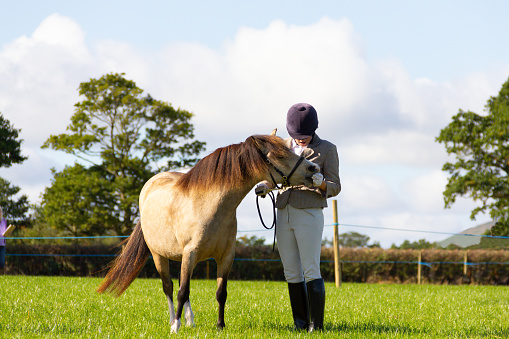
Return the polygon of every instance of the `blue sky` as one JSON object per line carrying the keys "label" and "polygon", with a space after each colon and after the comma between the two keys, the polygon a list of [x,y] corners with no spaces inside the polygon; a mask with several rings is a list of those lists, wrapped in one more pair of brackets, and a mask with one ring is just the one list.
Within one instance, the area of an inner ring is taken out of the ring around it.
{"label": "blue sky", "polygon": [[198,42],[215,49],[234,37],[241,27],[263,29],[274,20],[281,20],[292,25],[308,25],[316,22],[325,16],[335,20],[346,18],[351,20],[363,44],[368,58],[399,58],[414,78],[424,77],[442,81],[472,72],[481,71],[506,61],[509,50],[508,44],[500,37],[509,31],[509,23],[504,14],[509,12],[509,3],[502,1],[340,1],[149,1],[129,1],[90,1],[79,3],[71,1],[35,1],[3,2],[0,26],[1,33],[0,42],[5,43],[32,32],[44,18],[55,13],[71,17],[84,28],[90,42],[108,39],[126,41],[146,50],[157,51],[163,45],[177,41]]}
{"label": "blue sky", "polygon": [[[509,75],[508,3],[504,1],[270,1],[89,1],[81,3],[66,1],[1,1],[0,22],[0,110],[16,127],[22,129],[23,149],[30,159],[22,165],[2,170],[0,175],[18,186],[35,202],[50,180],[50,168],[60,169],[75,159],[40,147],[50,134],[63,133],[78,99],[77,90],[79,83],[109,72],[123,72],[154,97],[194,112],[197,139],[207,142],[209,152],[218,147],[242,141],[249,135],[269,132],[276,127],[285,138],[284,119],[286,111],[294,102],[307,101],[317,108],[320,119],[319,135],[337,144],[340,151],[343,191],[338,198],[342,223],[434,231],[457,232],[489,219],[484,215],[476,221],[469,220],[469,212],[474,206],[468,199],[460,200],[452,209],[444,210],[441,194],[447,179],[441,168],[447,157],[442,147],[433,140],[459,108],[481,112],[489,96],[496,94]],[[407,239],[439,240],[443,237],[431,234],[360,230],[385,246]],[[239,208],[239,230],[261,229],[251,194]],[[331,222],[330,211],[326,211],[326,223]],[[331,238],[331,232],[326,228],[325,236]],[[268,233],[247,232],[260,236]]]}

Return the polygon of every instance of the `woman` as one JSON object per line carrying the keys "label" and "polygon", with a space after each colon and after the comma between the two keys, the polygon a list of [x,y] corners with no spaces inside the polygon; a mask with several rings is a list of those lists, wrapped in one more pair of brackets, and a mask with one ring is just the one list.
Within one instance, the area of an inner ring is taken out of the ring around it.
{"label": "woman", "polygon": [[[320,138],[315,132],[318,127],[317,113],[313,106],[305,103],[299,103],[290,107],[287,116],[286,125],[290,138],[286,139],[287,145],[295,154],[300,155],[320,166],[320,172],[314,175],[312,187],[299,186],[284,189],[279,192],[276,200],[277,214],[277,229],[276,233],[278,248],[283,265],[285,278],[288,284],[291,306],[295,327],[299,330],[323,330],[325,295],[324,282],[320,272],[320,257],[322,236],[324,224],[323,208],[327,206],[326,199],[337,195],[341,190],[339,174],[339,159],[336,146],[330,142]],[[258,195],[264,195],[267,189],[272,188],[272,183],[264,182],[257,186]]]}
{"label": "woman", "polygon": [[[5,272],[5,255],[6,243],[4,238],[0,238],[0,275],[3,275]],[[0,206],[0,236],[3,236],[7,228],[7,224],[5,218],[3,218],[2,208]]]}

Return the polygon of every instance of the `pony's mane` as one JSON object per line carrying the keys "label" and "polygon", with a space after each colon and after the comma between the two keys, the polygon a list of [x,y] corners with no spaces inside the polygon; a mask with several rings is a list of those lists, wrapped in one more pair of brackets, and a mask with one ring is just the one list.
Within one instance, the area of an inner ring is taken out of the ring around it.
{"label": "pony's mane", "polygon": [[199,161],[192,169],[181,177],[175,185],[185,190],[206,188],[210,186],[217,185],[229,187],[238,187],[246,180],[260,175],[268,170],[268,164],[263,156],[270,152],[274,157],[279,158],[287,157],[291,152],[286,146],[283,140],[277,136],[261,135],[255,135],[247,138],[244,142],[216,149],[215,151]]}

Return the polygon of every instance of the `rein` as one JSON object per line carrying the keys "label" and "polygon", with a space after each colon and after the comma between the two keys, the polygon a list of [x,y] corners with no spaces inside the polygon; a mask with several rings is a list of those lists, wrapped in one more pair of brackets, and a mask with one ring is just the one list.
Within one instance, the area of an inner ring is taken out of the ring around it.
{"label": "rein", "polygon": [[269,230],[273,228],[274,228],[274,232],[273,247],[272,249],[274,253],[276,237],[276,216],[275,197],[273,192],[272,190],[267,193],[267,194],[270,198],[272,202],[273,216],[273,218],[272,225],[269,227],[265,224],[260,210],[259,201],[260,196],[256,195],[256,204],[259,217],[262,224],[265,229]]}

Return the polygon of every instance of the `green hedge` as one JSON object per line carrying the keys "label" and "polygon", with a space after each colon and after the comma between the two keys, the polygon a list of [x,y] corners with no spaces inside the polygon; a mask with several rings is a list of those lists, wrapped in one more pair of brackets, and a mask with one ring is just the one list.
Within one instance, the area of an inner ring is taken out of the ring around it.
{"label": "green hedge", "polygon": [[[118,248],[102,245],[87,246],[71,245],[45,245],[7,244],[7,273],[18,275],[88,276],[104,276],[109,263],[117,252]],[[421,262],[427,264],[421,266],[421,281],[425,283],[440,284],[486,284],[505,285],[509,283],[509,251],[501,250],[468,250],[467,274],[463,273],[465,250],[445,250],[429,249],[421,251]],[[381,248],[367,249],[341,248],[340,253],[342,264],[342,278],[343,282],[394,283],[416,283],[417,279],[419,250],[379,249]],[[236,246],[236,258],[229,279],[242,280],[284,280],[283,270],[277,251],[272,252],[272,246],[260,245],[256,246]],[[334,281],[334,257],[332,248],[322,248],[321,272],[326,281]],[[198,263],[192,278],[202,279],[207,278],[216,279],[216,265],[214,260]],[[150,258],[141,273],[140,277],[159,277]],[[170,262],[170,271],[173,277],[177,277],[180,270],[180,262]]]}

